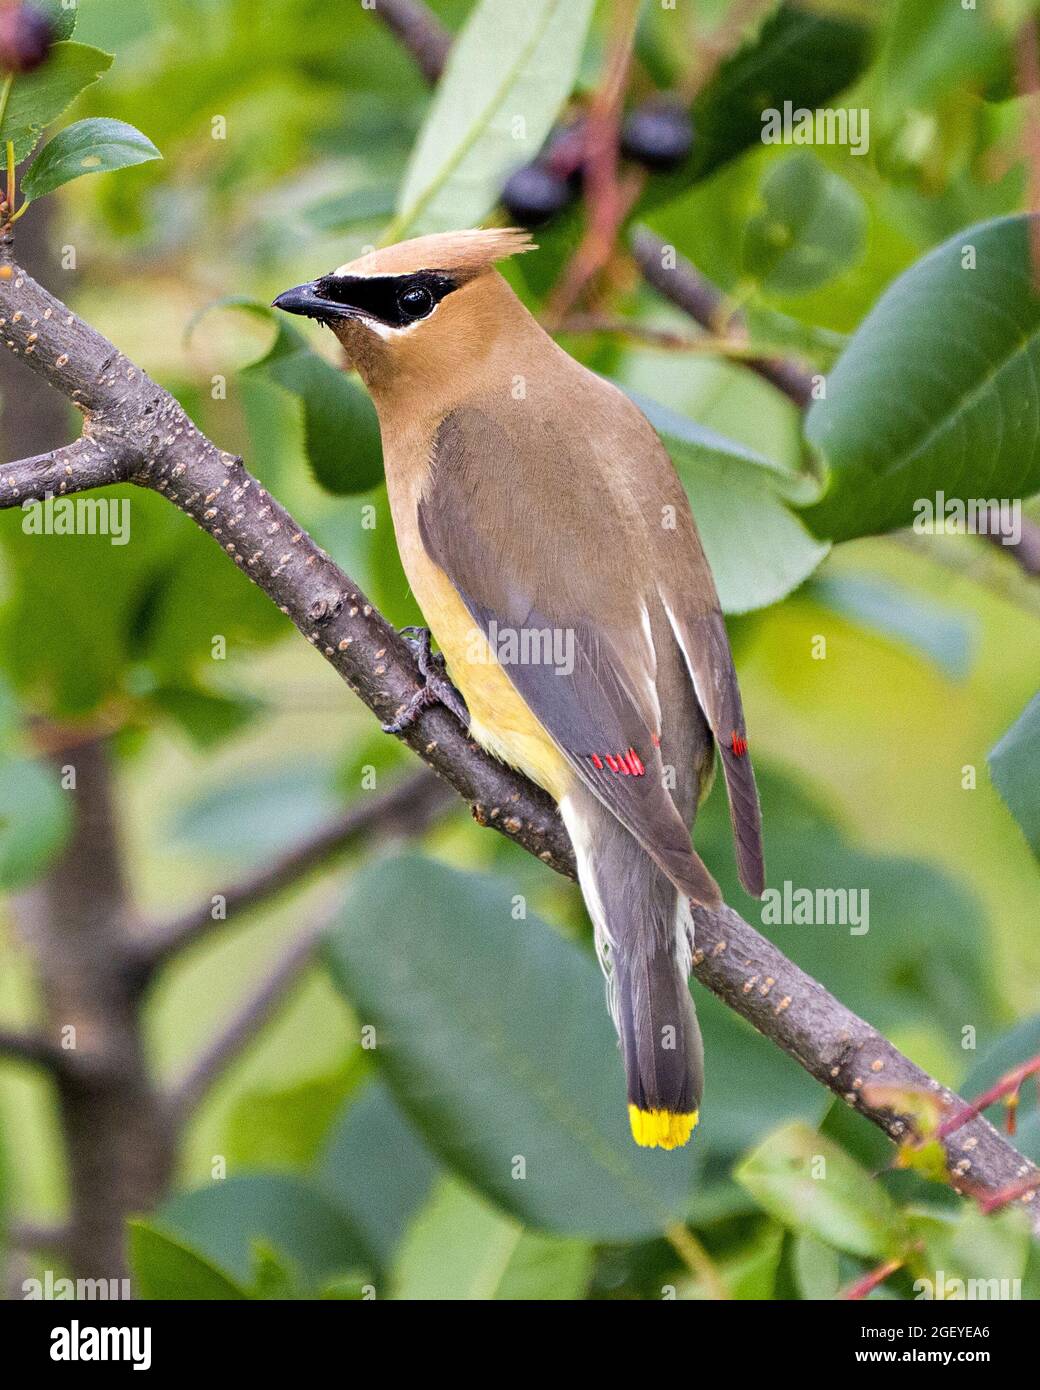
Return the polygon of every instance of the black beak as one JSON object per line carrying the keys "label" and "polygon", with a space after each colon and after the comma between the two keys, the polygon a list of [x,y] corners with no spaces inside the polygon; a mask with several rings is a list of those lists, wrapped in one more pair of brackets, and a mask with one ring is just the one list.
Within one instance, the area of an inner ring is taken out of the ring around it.
{"label": "black beak", "polygon": [[272,306],[297,315],[328,321],[356,316],[348,307],[323,297],[317,287],[318,282],[312,282],[286,290],[277,296]]}

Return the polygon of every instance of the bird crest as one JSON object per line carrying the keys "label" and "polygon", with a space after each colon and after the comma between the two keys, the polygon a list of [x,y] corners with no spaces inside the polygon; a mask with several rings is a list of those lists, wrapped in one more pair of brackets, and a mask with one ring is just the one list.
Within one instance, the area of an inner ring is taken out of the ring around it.
{"label": "bird crest", "polygon": [[500,260],[535,249],[528,232],[518,227],[462,230],[431,234],[373,250],[353,261],[338,267],[334,274],[338,276],[397,276],[423,271],[442,272],[459,281],[473,278]]}

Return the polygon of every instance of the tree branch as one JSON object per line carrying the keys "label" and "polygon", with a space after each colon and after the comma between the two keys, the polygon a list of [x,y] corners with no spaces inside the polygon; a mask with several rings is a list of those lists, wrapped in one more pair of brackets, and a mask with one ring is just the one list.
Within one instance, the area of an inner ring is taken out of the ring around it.
{"label": "tree branch", "polygon": [[[10,261],[8,246],[1,261],[13,265],[10,279],[0,278],[0,316],[6,345],[86,409],[91,437],[119,438],[131,481],[161,493],[188,514],[278,606],[380,718],[387,721],[418,686],[411,651],[354,584],[246,470],[241,460],[222,451],[201,434],[172,397]],[[925,1088],[958,1102],[784,956],[730,908],[699,913],[697,973],[703,982],[820,1080],[894,1137],[906,1131],[913,1117],[875,1109],[864,1101],[860,1085],[881,1069],[892,1083]],[[405,737],[410,746],[469,801],[479,822],[493,826],[560,872],[575,877],[574,852],[548,795],[479,749],[446,710],[432,706]],[[1034,1167],[979,1117],[945,1141],[954,1169],[995,1191],[1032,1173]]]}
{"label": "tree branch", "polygon": [[8,1059],[57,1071],[67,1071],[69,1064],[69,1054],[41,1033],[0,1027],[0,1059]]}
{"label": "tree branch", "polygon": [[388,792],[364,798],[272,863],[219,893],[223,915],[214,918],[214,896],[167,923],[155,926],[135,946],[131,968],[138,970],[142,986],[167,960],[236,916],[278,895],[346,851],[379,836],[419,835],[455,803],[449,788],[425,771],[412,775]]}
{"label": "tree branch", "polygon": [[410,52],[428,83],[434,83],[440,75],[452,43],[452,36],[425,5],[412,0],[377,0],[376,12],[402,45]]}
{"label": "tree branch", "polygon": [[[727,314],[724,294],[687,260],[647,228],[635,230],[631,240],[632,254],[645,280],[668,300],[713,334],[725,331],[727,337],[747,331],[742,315]],[[742,359],[743,364],[772,384],[803,410],[812,400],[813,378],[795,363],[782,358],[749,357]]]}
{"label": "tree branch", "polygon": [[259,986],[245,1001],[196,1059],[168,1100],[174,1126],[182,1124],[224,1070],[257,1035],[290,990],[300,979],[313,956],[315,949],[328,926],[332,913],[327,911],[292,943]]}

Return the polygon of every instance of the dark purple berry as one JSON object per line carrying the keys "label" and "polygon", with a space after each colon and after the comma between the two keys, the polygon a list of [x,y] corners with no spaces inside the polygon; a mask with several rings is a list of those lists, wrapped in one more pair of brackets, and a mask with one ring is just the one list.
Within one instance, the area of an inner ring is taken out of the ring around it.
{"label": "dark purple berry", "polygon": [[689,155],[693,144],[693,126],[688,112],[674,101],[655,100],[635,109],[628,117],[624,124],[621,141],[622,152],[629,158],[656,172],[667,172],[679,168]]}
{"label": "dark purple berry", "polygon": [[502,202],[509,215],[519,224],[526,227],[541,227],[565,208],[572,196],[567,181],[538,163],[534,163],[517,169],[507,181],[502,192]]}
{"label": "dark purple berry", "polygon": [[28,73],[39,67],[47,58],[55,38],[55,31],[51,20],[46,14],[27,4],[9,3],[0,8],[0,70],[10,73]]}

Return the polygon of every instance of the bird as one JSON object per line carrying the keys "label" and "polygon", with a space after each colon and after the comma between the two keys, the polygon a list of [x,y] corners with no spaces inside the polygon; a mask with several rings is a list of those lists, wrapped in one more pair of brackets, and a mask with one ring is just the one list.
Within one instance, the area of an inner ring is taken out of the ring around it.
{"label": "bird", "polygon": [[379,419],[390,508],[404,573],[429,629],[412,638],[424,684],[387,730],[399,733],[434,699],[450,706],[484,750],[527,775],[553,797],[570,837],[625,1069],[629,1126],[637,1145],[673,1149],[685,1145],[699,1120],[704,1076],[703,1044],[689,985],[694,950],[692,906],[719,907],[721,891],[691,840],[696,813],[713,782],[717,749],[728,794],[738,876],[747,892],[760,897],[764,884],[761,815],[740,693],[719,599],[688,500],[668,453],[644,414],[621,389],[574,360],[537,322],[496,266],[533,248],[528,233],[515,227],[428,234],[375,250],[277,296],[274,306],[330,327],[374,402]]}

